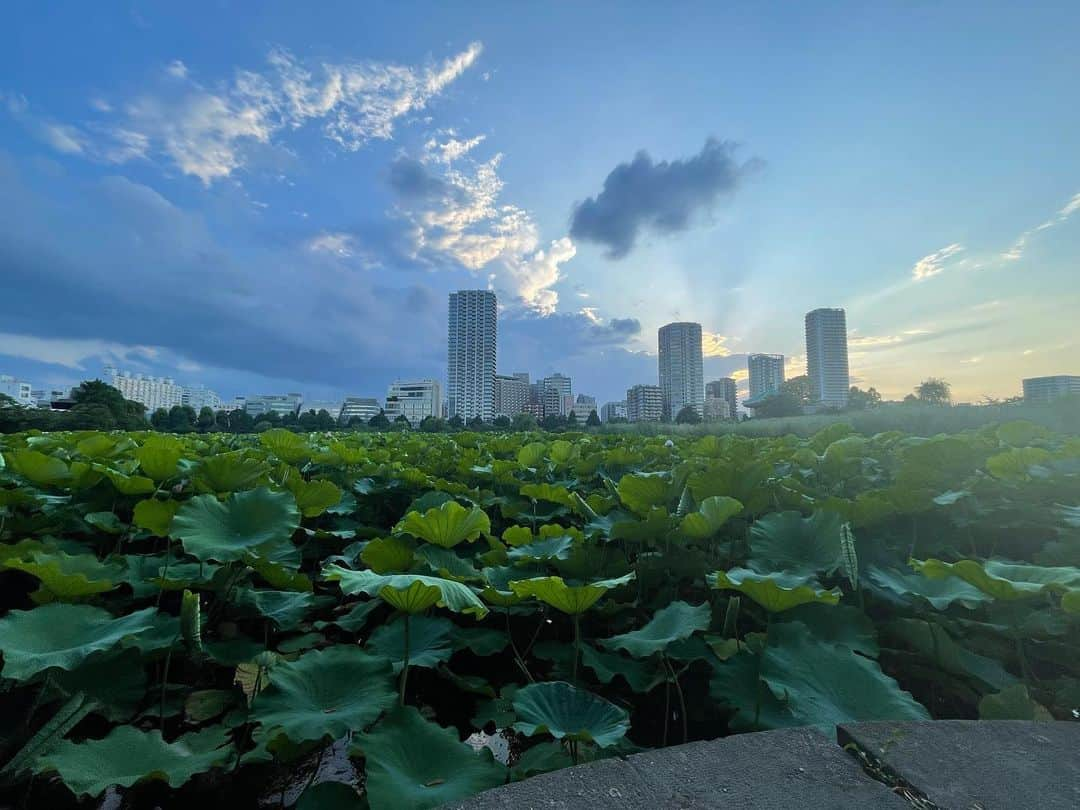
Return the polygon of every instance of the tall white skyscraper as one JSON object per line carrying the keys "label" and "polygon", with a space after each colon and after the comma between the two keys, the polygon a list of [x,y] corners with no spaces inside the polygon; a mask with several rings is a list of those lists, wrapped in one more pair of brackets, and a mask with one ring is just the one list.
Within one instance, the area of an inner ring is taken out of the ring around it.
{"label": "tall white skyscraper", "polygon": [[663,398],[663,410],[665,418],[674,419],[684,407],[690,406],[701,416],[703,412],[704,393],[701,325],[697,323],[679,322],[665,325],[658,330],[659,380]]}
{"label": "tall white skyscraper", "polygon": [[762,397],[779,391],[784,381],[784,356],[780,354],[763,354],[757,353],[748,355],[749,389],[749,397],[746,402],[758,401]]}
{"label": "tall white skyscraper", "polygon": [[478,416],[488,421],[495,416],[495,390],[497,323],[497,305],[495,293],[487,290],[462,290],[449,294],[448,331],[448,382],[447,393],[449,417],[460,416],[467,421]]}
{"label": "tall white skyscraper", "polygon": [[845,309],[820,308],[807,313],[805,317],[805,331],[807,367],[811,390],[811,402],[826,408],[843,408],[847,406],[850,382],[849,371],[846,320]]}

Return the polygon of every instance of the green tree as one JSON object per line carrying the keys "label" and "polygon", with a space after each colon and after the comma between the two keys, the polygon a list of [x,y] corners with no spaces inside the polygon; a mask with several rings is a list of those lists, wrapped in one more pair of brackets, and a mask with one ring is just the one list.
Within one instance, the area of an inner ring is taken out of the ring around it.
{"label": "green tree", "polygon": [[399,414],[395,419],[393,425],[395,429],[402,430],[407,430],[411,428],[411,424],[407,417],[403,414]]}
{"label": "green tree", "polygon": [[465,427],[465,423],[464,420],[460,414],[456,414],[447,421],[448,427],[452,430],[459,430]]}
{"label": "green tree", "polygon": [[210,432],[216,429],[217,425],[214,411],[208,406],[203,406],[199,412],[196,422],[199,432]]}
{"label": "green tree", "polygon": [[436,433],[440,432],[445,429],[445,422],[440,418],[433,415],[428,415],[421,420],[418,429],[423,432]]}
{"label": "green tree", "polygon": [[947,406],[951,404],[951,385],[943,379],[931,377],[925,380],[916,387],[915,394],[918,400],[923,404],[938,406]]}
{"label": "green tree", "polygon": [[112,430],[120,427],[115,416],[108,406],[100,402],[86,402],[75,405],[66,413],[64,428],[75,430]]}
{"label": "green tree", "polygon": [[512,423],[510,418],[505,415],[500,415],[493,420],[493,427],[503,430],[509,429]]}
{"label": "green tree", "polygon": [[316,414],[316,429],[326,431],[332,430],[337,426],[337,422],[331,414],[325,409],[320,409]]}
{"label": "green tree", "polygon": [[526,432],[536,430],[538,426],[535,416],[529,413],[519,413],[514,415],[511,421],[511,429],[520,432]]}
{"label": "green tree", "polygon": [[123,429],[138,429],[146,426],[145,415],[145,408],[142,404],[125,399],[119,390],[98,379],[84,381],[72,391],[72,397],[77,406],[96,404],[105,407],[112,416],[113,427]]}
{"label": "green tree", "polygon": [[802,414],[802,405],[792,394],[785,391],[781,391],[753,408],[755,418],[773,418],[797,416]]}
{"label": "green tree", "polygon": [[231,431],[235,433],[249,433],[254,431],[255,425],[255,420],[247,411],[242,409],[233,411],[229,414],[228,421]]}
{"label": "green tree", "polygon": [[379,430],[387,430],[390,426],[390,422],[383,409],[380,409],[379,412],[368,420],[368,425],[373,428]]}
{"label": "green tree", "polygon": [[483,430],[485,427],[485,423],[481,416],[478,415],[471,418],[468,422],[468,427],[472,430]]}
{"label": "green tree", "polygon": [[812,390],[809,377],[806,375],[801,375],[791,378],[783,382],[780,391],[789,395],[800,405],[810,404],[812,397]]}
{"label": "green tree", "polygon": [[864,391],[855,386],[850,387],[848,399],[848,410],[865,410],[880,405],[882,398],[880,394],[875,388],[871,387]]}
{"label": "green tree", "polygon": [[578,426],[578,418],[575,411],[571,410],[566,418],[566,426],[572,428]]}
{"label": "green tree", "polygon": [[165,431],[169,430],[169,413],[167,409],[163,408],[157,408],[151,416],[150,421],[153,428],[160,431]]}
{"label": "green tree", "polygon": [[585,425],[588,427],[598,427],[601,425],[601,421],[596,410],[594,409],[590,411],[590,412],[586,420]]}
{"label": "green tree", "polygon": [[197,416],[193,408],[189,406],[175,405],[169,410],[168,429],[172,432],[181,433],[193,431],[196,424]]}
{"label": "green tree", "polygon": [[686,405],[677,413],[675,420],[676,424],[697,424],[702,421],[702,417],[693,406]]}
{"label": "green tree", "polygon": [[560,430],[566,426],[566,418],[559,414],[553,413],[545,415],[543,419],[540,422],[540,427],[546,430]]}

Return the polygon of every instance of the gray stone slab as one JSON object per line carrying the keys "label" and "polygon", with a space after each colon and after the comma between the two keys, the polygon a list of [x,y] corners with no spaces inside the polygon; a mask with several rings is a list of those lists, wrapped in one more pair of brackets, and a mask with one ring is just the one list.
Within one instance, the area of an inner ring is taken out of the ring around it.
{"label": "gray stone slab", "polygon": [[1040,723],[1021,721],[954,721],[899,723],[880,722],[847,724],[837,728],[840,744],[855,743],[944,810],[1066,810],[1080,809],[1080,723],[1064,722]]}
{"label": "gray stone slab", "polygon": [[638,772],[624,761],[613,759],[579,766],[533,777],[524,781],[487,791],[457,804],[446,806],[461,810],[498,810],[502,808],[517,810],[578,810],[583,807],[592,810],[626,810],[630,808],[657,808],[656,798],[642,780]]}
{"label": "gray stone slab", "polygon": [[757,810],[808,808],[839,810],[874,808],[910,810],[910,805],[882,784],[867,776],[857,762],[831,739],[814,729],[800,728],[732,736],[727,738],[651,751],[629,757],[626,762],[637,771],[652,793],[658,797],[657,808],[750,808]]}

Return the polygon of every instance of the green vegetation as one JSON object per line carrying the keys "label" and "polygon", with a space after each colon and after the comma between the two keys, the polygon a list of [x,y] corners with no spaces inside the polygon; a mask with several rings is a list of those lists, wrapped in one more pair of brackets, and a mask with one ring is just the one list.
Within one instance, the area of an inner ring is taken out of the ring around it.
{"label": "green vegetation", "polygon": [[[697,424],[658,427],[657,436],[614,429],[583,433],[405,431],[209,433],[192,432],[31,432],[0,437],[0,804],[60,807],[92,801],[115,785],[133,804],[255,803],[277,780],[308,771],[334,741],[350,758],[359,788],[310,784],[297,806],[430,807],[529,775],[635,750],[750,730],[880,719],[977,718],[1070,719],[1080,708],[1080,439],[1022,419],[941,434],[869,430],[886,407],[835,420],[797,422],[806,435],[750,436]],[[509,764],[463,742],[471,733],[498,729],[517,738]],[[127,407],[90,392],[115,420]],[[974,409],[932,407],[944,420]],[[924,409],[896,406],[916,420]]]}

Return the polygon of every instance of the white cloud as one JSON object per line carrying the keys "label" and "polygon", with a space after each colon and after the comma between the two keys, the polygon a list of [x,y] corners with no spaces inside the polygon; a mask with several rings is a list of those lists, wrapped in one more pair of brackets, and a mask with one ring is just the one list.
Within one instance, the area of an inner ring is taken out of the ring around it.
{"label": "white cloud", "polygon": [[343,233],[324,232],[308,240],[306,244],[307,249],[314,253],[324,253],[343,258],[351,257],[354,253],[355,245],[355,238],[349,234]]}
{"label": "white cloud", "polygon": [[429,139],[425,144],[425,162],[435,161],[449,165],[456,160],[464,156],[486,139],[486,135],[478,135],[472,138],[464,139],[456,138],[453,129],[444,134],[449,136],[445,142],[441,142],[436,138]]}
{"label": "white cloud", "polygon": [[[187,65],[176,59],[165,68],[166,79],[153,91],[142,93],[113,112],[111,104],[91,102],[97,111],[113,118],[90,126],[95,143],[72,125],[42,124],[42,137],[63,153],[85,153],[94,158],[114,163],[161,154],[187,174],[209,185],[232,174],[246,164],[250,145],[271,143],[280,132],[301,128],[311,121],[322,120],[324,136],[353,152],[372,140],[391,140],[398,121],[423,109],[476,61],[483,49],[480,43],[472,43],[464,50],[439,63],[418,67],[379,62],[327,63],[312,71],[286,50],[274,49],[268,55],[269,69],[262,72],[238,70],[232,80],[206,86],[191,79]],[[5,95],[8,108],[20,116],[26,109],[25,98]],[[464,154],[471,146],[466,141],[447,145],[448,154]]]}
{"label": "white cloud", "polygon": [[912,278],[916,281],[922,281],[939,274],[945,269],[949,259],[964,250],[963,246],[957,243],[953,243],[921,258],[914,265],[912,269]]}
{"label": "white cloud", "polygon": [[848,341],[849,348],[856,349],[875,348],[885,346],[894,345],[903,342],[904,338],[898,335],[868,336],[858,336],[850,335]]}
{"label": "white cloud", "polygon": [[83,136],[76,128],[68,125],[49,123],[41,125],[41,133],[44,140],[51,146],[58,151],[65,154],[80,154],[84,152]]}
{"label": "white cloud", "polygon": [[543,247],[536,224],[529,212],[515,205],[499,202],[504,183],[497,172],[503,155],[497,155],[481,163],[466,157],[464,168],[447,167],[439,177],[430,178],[444,190],[433,199],[429,196],[403,199],[399,205],[399,213],[412,223],[414,254],[422,258],[450,258],[473,272],[486,271],[493,288],[512,297],[518,303],[543,315],[550,315],[556,311],[559,296],[553,288],[562,277],[561,266],[574,257],[577,248],[568,237],[557,239]]}
{"label": "white cloud", "polygon": [[101,362],[122,362],[140,358],[151,359],[159,354],[158,348],[147,346],[131,346],[95,339],[71,339],[43,338],[20,334],[0,333],[0,355],[25,359],[57,365],[76,370],[84,370],[84,363],[93,358]]}
{"label": "white cloud", "polygon": [[1066,221],[1080,209],[1080,193],[1077,193],[1051,218],[1036,226],[1022,233],[1007,250],[1000,254],[1001,259],[1007,261],[1016,261],[1021,258],[1032,236],[1039,232],[1047,230]]}
{"label": "white cloud", "polygon": [[724,357],[728,356],[732,353],[730,349],[726,344],[730,337],[702,330],[702,352],[704,357]]}
{"label": "white cloud", "polygon": [[165,69],[166,74],[172,78],[183,79],[187,78],[188,74],[188,69],[186,65],[183,61],[176,59],[169,63]]}

